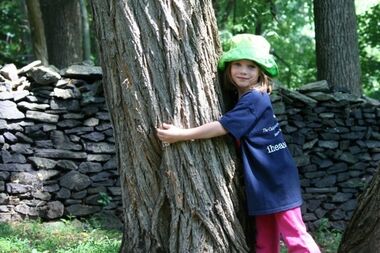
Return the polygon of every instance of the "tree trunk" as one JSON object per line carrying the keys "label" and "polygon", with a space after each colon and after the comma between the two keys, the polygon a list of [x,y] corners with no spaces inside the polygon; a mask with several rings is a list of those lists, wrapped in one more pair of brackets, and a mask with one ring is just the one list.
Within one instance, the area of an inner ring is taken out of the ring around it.
{"label": "tree trunk", "polygon": [[80,4],[81,13],[83,32],[83,59],[86,61],[91,61],[91,38],[90,33],[89,20],[87,8],[87,4],[86,0],[79,0]]}
{"label": "tree trunk", "polygon": [[316,46],[317,74],[319,80],[327,80],[334,90],[347,92],[359,96],[361,95],[360,70],[359,57],[358,40],[356,18],[354,0],[314,0],[314,10],[315,30]]}
{"label": "tree trunk", "polygon": [[380,248],[380,164],[378,170],[378,171],[365,191],[358,200],[358,205],[343,235],[338,252],[341,253],[378,253]]}
{"label": "tree trunk", "polygon": [[66,67],[71,64],[81,62],[83,61],[82,26],[79,0],[40,0],[41,7],[44,24],[46,41],[48,52],[48,56],[49,64],[55,65],[56,67],[61,68]]}
{"label": "tree trunk", "polygon": [[211,1],[188,1],[184,0],[170,1],[115,0],[111,1],[91,0],[95,20],[100,54],[104,77],[104,91],[114,128],[123,199],[125,228],[121,252],[248,252],[242,225],[238,218],[238,214],[243,212],[241,201],[242,197],[234,149],[222,138],[173,144],[167,147],[162,146],[156,136],[155,128],[167,121],[183,127],[190,127],[218,119],[221,113],[220,94],[216,71],[216,66],[220,45]]}
{"label": "tree trunk", "polygon": [[47,47],[46,43],[44,27],[42,17],[39,0],[26,0],[26,3],[28,11],[28,16],[29,24],[31,32],[33,52],[36,58],[41,61],[43,65],[48,65],[48,58]]}

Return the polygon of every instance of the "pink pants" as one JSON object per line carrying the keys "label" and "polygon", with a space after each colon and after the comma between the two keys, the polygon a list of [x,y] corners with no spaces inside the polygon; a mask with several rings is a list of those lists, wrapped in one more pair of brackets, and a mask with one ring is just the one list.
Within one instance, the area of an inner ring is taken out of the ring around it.
{"label": "pink pants", "polygon": [[311,236],[306,230],[306,227],[303,221],[301,211],[299,207],[281,212],[268,215],[262,215],[256,216],[256,228],[257,232],[256,239],[256,253],[280,253],[280,235],[286,245],[289,253],[321,253],[319,248]]}

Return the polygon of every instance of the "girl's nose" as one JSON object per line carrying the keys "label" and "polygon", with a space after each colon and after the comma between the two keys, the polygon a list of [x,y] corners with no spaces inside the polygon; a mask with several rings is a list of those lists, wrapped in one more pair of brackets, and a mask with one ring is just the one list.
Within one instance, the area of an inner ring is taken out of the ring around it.
{"label": "girl's nose", "polygon": [[240,69],[240,73],[246,75],[247,73],[247,68],[245,67],[241,67]]}

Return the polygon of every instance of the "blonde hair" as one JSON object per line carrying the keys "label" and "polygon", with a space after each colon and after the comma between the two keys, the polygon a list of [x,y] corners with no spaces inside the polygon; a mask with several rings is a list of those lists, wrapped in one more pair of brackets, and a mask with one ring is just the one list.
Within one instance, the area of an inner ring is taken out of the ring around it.
{"label": "blonde hair", "polygon": [[[262,92],[265,92],[269,94],[272,92],[273,86],[273,82],[271,78],[263,72],[259,66],[255,63],[259,69],[259,75],[258,84],[255,85],[254,88]],[[235,86],[235,84],[232,78],[231,73],[231,62],[228,62],[224,72],[224,85],[226,89],[230,89]]]}

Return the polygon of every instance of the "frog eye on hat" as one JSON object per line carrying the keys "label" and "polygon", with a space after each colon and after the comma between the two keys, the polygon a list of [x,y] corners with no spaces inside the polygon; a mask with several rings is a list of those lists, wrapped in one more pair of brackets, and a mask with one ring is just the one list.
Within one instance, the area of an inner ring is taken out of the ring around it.
{"label": "frog eye on hat", "polygon": [[225,69],[227,63],[230,62],[245,59],[253,61],[258,64],[264,73],[271,77],[274,77],[278,75],[278,68],[276,63],[273,57],[270,53],[270,45],[268,41],[262,36],[250,34],[239,34],[234,36],[229,40],[225,46],[228,48],[222,55],[218,63],[218,69],[223,70]]}

